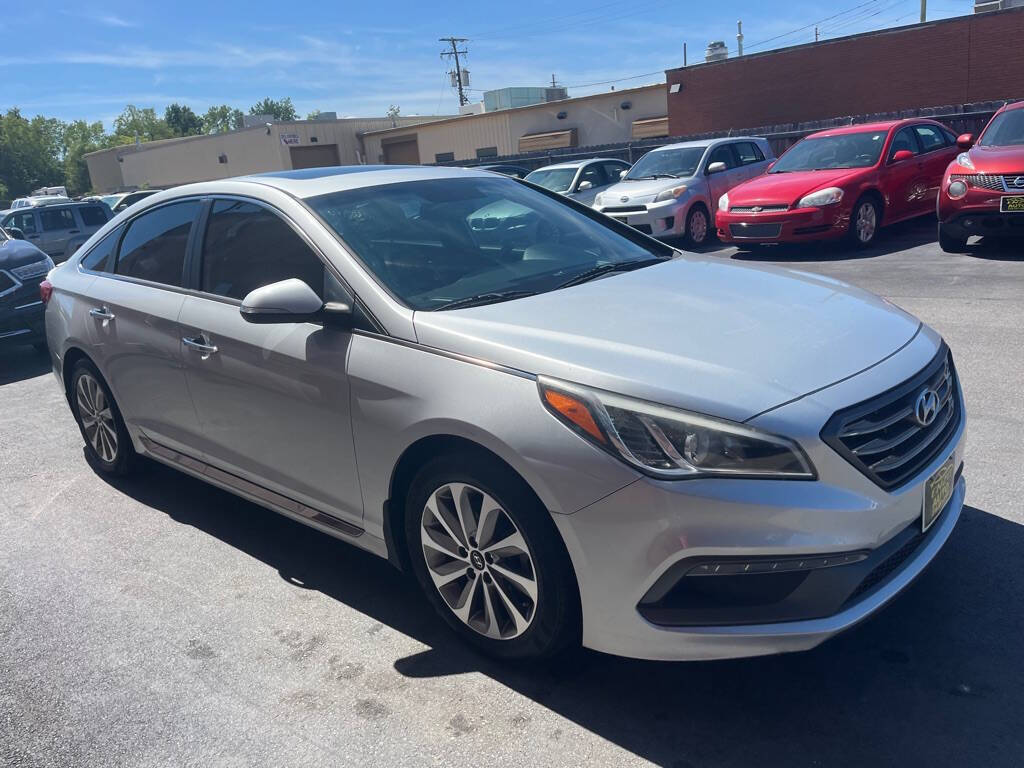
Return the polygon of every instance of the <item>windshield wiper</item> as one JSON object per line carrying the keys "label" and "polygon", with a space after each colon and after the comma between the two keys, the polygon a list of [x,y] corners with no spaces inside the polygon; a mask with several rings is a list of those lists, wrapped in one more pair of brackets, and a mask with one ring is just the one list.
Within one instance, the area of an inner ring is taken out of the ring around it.
{"label": "windshield wiper", "polygon": [[434,311],[441,311],[497,303],[533,295],[536,295],[536,291],[517,290],[513,291],[495,291],[482,293],[450,301]]}
{"label": "windshield wiper", "polygon": [[625,180],[653,180],[661,178],[671,178],[675,179],[680,177],[674,174],[666,173],[656,173],[651,175],[627,177]]}
{"label": "windshield wiper", "polygon": [[669,260],[672,257],[657,257],[659,258],[641,259],[616,263],[599,265],[578,274],[556,287],[555,290],[581,284],[610,273],[630,271]]}

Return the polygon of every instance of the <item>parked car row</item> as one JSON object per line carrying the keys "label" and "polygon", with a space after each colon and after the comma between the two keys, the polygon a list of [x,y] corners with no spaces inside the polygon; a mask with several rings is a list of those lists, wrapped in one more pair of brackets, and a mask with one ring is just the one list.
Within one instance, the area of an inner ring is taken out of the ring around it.
{"label": "parked car row", "polygon": [[528,174],[526,180],[576,199],[643,232],[661,238],[684,238],[692,246],[701,246],[715,233],[721,241],[739,246],[846,239],[858,248],[872,245],[882,227],[938,211],[940,247],[949,252],[963,251],[970,235],[1024,235],[1024,102],[1003,106],[976,142],[969,133],[958,137],[939,121],[911,119],[839,127],[806,136],[777,158],[764,138],[739,137],[674,144],[650,150],[631,168],[621,160],[598,158],[550,165]]}

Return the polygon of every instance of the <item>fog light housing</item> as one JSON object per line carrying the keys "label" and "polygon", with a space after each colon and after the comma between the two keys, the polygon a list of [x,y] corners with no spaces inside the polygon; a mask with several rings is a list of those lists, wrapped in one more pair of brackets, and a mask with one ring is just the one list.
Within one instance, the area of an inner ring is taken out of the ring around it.
{"label": "fog light housing", "polygon": [[966,195],[968,188],[966,182],[959,180],[954,180],[948,185],[947,193],[951,199],[961,199]]}

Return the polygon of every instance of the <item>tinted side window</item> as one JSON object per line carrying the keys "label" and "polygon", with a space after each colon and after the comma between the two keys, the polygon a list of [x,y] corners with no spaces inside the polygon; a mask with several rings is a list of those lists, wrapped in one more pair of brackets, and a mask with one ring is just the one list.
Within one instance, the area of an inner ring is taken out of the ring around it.
{"label": "tinted side window", "polygon": [[927,125],[920,125],[915,128],[923,153],[927,153],[939,149],[943,148],[947,145],[940,129],[936,127]]}
{"label": "tinted side window", "polygon": [[39,213],[42,227],[44,231],[55,231],[60,230],[73,229],[77,227],[73,211],[69,208],[63,208],[61,209],[41,209]]}
{"label": "tinted side window", "polygon": [[620,163],[605,163],[605,168],[608,179],[608,183],[617,183],[620,179],[621,173],[628,170],[630,166],[628,164]]}
{"label": "tinted side window", "polygon": [[112,267],[112,257],[115,252],[119,238],[124,228],[120,227],[109,234],[88,252],[81,262],[81,266],[87,269],[104,272],[109,272]]}
{"label": "tinted side window", "polygon": [[903,150],[908,150],[918,155],[920,151],[913,128],[909,127],[905,127],[896,134],[891,145],[888,156],[891,161],[896,152]]}
{"label": "tinted side window", "polygon": [[737,163],[734,156],[731,145],[722,145],[714,149],[711,154],[708,161],[708,167],[713,163],[720,162],[725,164],[727,169],[731,169],[737,167]]}
{"label": "tinted side window", "polygon": [[217,200],[212,209],[203,243],[201,291],[240,300],[254,289],[290,278],[297,278],[305,282],[323,298],[325,273],[323,264],[298,235],[272,211],[252,203],[232,200]]}
{"label": "tinted side window", "polygon": [[764,156],[759,147],[755,144],[751,142],[740,142],[734,145],[741,165],[753,164],[764,160]]}
{"label": "tinted side window", "polygon": [[129,226],[118,255],[116,273],[173,286],[181,286],[183,282],[183,270],[189,235],[199,207],[199,201],[188,201],[163,206],[140,216],[132,221]]}
{"label": "tinted side window", "polygon": [[102,226],[108,219],[107,214],[103,207],[97,205],[95,206],[84,206],[79,208],[79,214],[85,226],[94,227]]}
{"label": "tinted side window", "polygon": [[585,167],[580,175],[579,183],[586,181],[590,181],[593,187],[605,186],[608,182],[602,164],[596,163],[592,163]]}
{"label": "tinted side window", "polygon": [[10,226],[21,229],[25,235],[38,233],[35,220],[35,214],[30,211],[15,214],[8,222],[6,226]]}

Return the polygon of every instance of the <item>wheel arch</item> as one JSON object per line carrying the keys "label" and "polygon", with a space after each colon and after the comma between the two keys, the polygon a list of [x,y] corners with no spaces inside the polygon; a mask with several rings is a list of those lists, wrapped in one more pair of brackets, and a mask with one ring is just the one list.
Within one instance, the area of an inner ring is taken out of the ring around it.
{"label": "wheel arch", "polygon": [[859,201],[865,198],[870,198],[875,202],[879,210],[879,227],[887,225],[886,217],[888,209],[885,197],[881,190],[877,187],[873,186],[865,186],[859,193],[851,210],[851,217],[856,206]]}

